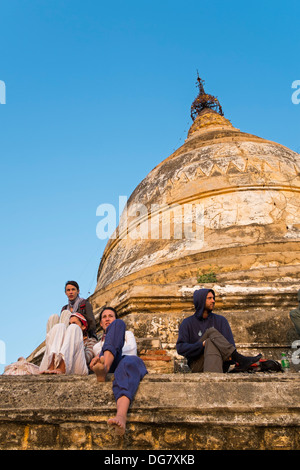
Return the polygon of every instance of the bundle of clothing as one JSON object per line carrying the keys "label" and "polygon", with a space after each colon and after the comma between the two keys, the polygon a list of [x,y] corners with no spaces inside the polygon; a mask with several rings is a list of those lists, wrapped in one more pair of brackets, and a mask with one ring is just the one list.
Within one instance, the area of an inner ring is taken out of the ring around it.
{"label": "bundle of clothing", "polygon": [[11,364],[5,367],[3,374],[4,375],[26,375],[39,374],[39,367],[34,364],[27,361],[24,357],[20,357],[17,361],[17,362]]}

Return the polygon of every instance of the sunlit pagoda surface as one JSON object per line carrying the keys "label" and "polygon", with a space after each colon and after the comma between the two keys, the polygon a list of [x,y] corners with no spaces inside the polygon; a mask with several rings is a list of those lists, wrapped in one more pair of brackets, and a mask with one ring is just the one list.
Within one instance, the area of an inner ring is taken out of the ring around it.
{"label": "sunlit pagoda surface", "polygon": [[[139,356],[144,360],[149,373],[142,380],[128,415],[127,429],[124,438],[112,439],[107,430],[107,420],[116,410],[111,384],[112,377],[100,386],[94,376],[51,376],[2,377],[0,389],[0,432],[2,449],[149,449],[153,450],[230,449],[300,449],[299,388],[299,365],[292,361],[293,345],[299,341],[288,312],[297,306],[299,285],[300,189],[299,154],[279,144],[239,130],[225,117],[218,99],[205,92],[203,79],[197,78],[199,92],[191,107],[192,124],[184,144],[152,170],[134,190],[122,215],[119,226],[108,242],[100,263],[96,289],[90,298],[98,321],[101,307],[109,305],[116,307],[119,315],[136,335]],[[175,346],[179,323],[194,312],[192,298],[194,290],[203,287],[213,288],[216,293],[215,311],[227,317],[232,328],[238,350],[243,353],[262,353],[264,359],[279,359],[281,352],[286,352],[291,362],[290,373],[191,374],[182,358],[177,355]],[[44,350],[43,343],[27,359],[38,364]]]}
{"label": "sunlit pagoda surface", "polygon": [[[97,287],[92,297],[95,307],[112,304],[142,336],[159,336],[165,346],[173,353],[180,320],[193,312],[192,292],[199,287],[214,287],[217,294],[216,310],[228,316],[239,343],[246,348],[264,347],[276,354],[294,338],[294,331],[287,310],[297,302],[297,291],[299,287],[300,187],[299,154],[282,145],[239,130],[225,117],[218,99],[205,93],[202,79],[198,78],[199,93],[191,107],[192,124],[184,144],[152,170],[133,192],[123,213],[119,226],[107,244],[99,266]],[[210,284],[203,284],[202,279],[211,280]]]}

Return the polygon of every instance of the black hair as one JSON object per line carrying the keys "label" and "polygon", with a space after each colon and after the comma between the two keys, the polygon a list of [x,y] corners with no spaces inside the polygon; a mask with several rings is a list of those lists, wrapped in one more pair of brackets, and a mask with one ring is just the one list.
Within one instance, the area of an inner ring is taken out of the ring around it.
{"label": "black hair", "polygon": [[100,310],[99,321],[101,321],[102,315],[105,310],[110,310],[114,312],[116,320],[118,317],[117,312],[115,308],[108,306],[107,307],[103,307],[101,311]]}
{"label": "black hair", "polygon": [[74,286],[79,292],[79,286],[77,282],[75,281],[67,281],[65,285],[65,291],[67,286],[67,285],[71,285]]}

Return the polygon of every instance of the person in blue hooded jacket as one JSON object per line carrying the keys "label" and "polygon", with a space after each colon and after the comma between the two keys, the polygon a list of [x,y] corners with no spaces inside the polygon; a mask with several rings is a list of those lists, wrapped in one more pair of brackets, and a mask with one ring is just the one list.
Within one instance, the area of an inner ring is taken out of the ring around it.
{"label": "person in blue hooded jacket", "polygon": [[261,358],[261,354],[253,357],[244,356],[237,352],[232,332],[229,324],[227,320],[224,316],[213,313],[213,309],[215,304],[215,292],[211,289],[199,289],[194,292],[193,301],[196,310],[194,314],[184,319],[179,328],[178,339],[176,345],[177,353],[187,358],[188,364],[192,372],[227,372],[230,365],[237,363],[241,371],[247,370],[251,364],[255,363]]}

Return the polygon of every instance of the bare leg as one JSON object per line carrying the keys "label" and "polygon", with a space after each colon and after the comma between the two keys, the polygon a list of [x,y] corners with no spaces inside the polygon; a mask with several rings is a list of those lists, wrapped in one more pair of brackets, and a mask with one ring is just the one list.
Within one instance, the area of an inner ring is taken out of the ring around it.
{"label": "bare leg", "polygon": [[116,435],[123,436],[125,432],[126,428],[127,414],[130,403],[130,402],[129,398],[125,396],[121,396],[117,401],[117,412],[115,417],[114,418],[110,418],[107,422],[109,426],[113,428]]}

